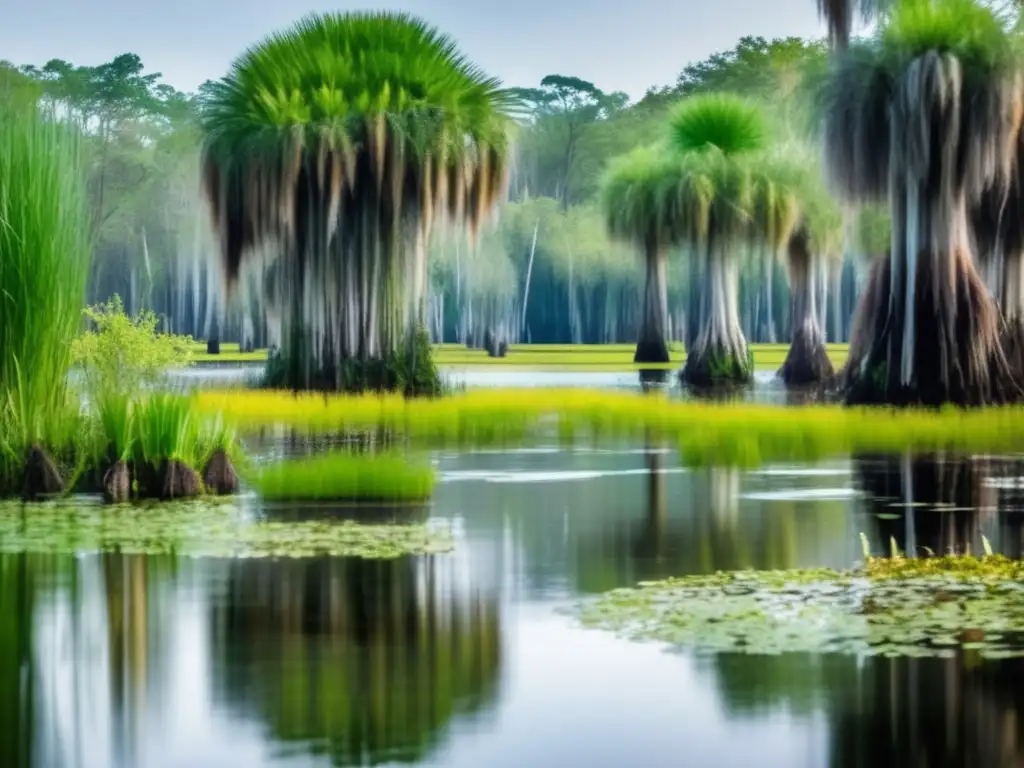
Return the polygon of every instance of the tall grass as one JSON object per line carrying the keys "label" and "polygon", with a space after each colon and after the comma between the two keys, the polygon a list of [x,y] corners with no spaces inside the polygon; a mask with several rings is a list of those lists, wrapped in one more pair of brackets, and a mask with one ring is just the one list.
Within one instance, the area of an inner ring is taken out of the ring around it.
{"label": "tall grass", "polygon": [[0,471],[9,481],[12,468],[28,443],[66,438],[68,410],[66,387],[73,340],[79,328],[91,253],[89,216],[81,164],[79,138],[70,128],[50,119],[35,105],[12,101],[0,95],[0,441],[4,459]]}
{"label": "tall grass", "polygon": [[483,390],[432,400],[406,400],[400,397],[297,395],[280,392],[201,393],[197,398],[200,413],[219,413],[243,430],[281,425],[314,433],[349,433],[383,431],[422,446],[511,444],[525,440],[560,438],[567,441],[603,442],[653,439],[677,445],[686,464],[695,465],[710,463],[750,466],[769,461],[808,461],[860,452],[946,451],[970,453],[1007,451],[1024,452],[1024,407],[982,409],[900,410],[822,406],[788,407],[739,403],[717,404],[674,401],[661,394],[648,395],[575,389],[553,390]]}
{"label": "tall grass", "polygon": [[401,502],[420,501],[429,498],[435,483],[435,474],[431,466],[412,464],[399,456],[385,455],[356,455],[339,452],[333,452],[300,459],[289,459],[266,466],[251,476],[251,483],[266,500],[287,501],[350,501]]}

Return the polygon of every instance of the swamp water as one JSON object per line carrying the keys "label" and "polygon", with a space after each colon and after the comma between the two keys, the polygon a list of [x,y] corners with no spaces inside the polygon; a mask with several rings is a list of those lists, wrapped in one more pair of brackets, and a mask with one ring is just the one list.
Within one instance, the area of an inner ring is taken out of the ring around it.
{"label": "swamp water", "polygon": [[97,768],[366,765],[507,766],[738,766],[1017,765],[1024,756],[1024,660],[984,661],[968,650],[945,660],[839,656],[700,654],[620,639],[610,632],[580,628],[566,609],[601,592],[645,580],[742,568],[849,567],[861,557],[860,532],[881,552],[893,536],[901,548],[980,548],[983,534],[996,550],[1019,557],[1024,539],[1024,463],[996,457],[955,461],[862,458],[808,467],[773,466],[759,470],[681,469],[674,455],[641,449],[569,450],[539,446],[532,449],[436,454],[440,479],[429,514],[451,525],[455,553],[373,561],[354,559],[196,559],[163,555],[0,555],[0,765]]}
{"label": "swamp water", "polygon": [[[1010,766],[1024,760],[1024,659],[982,661],[976,651],[958,650],[952,658],[890,658],[803,654],[709,654],[622,639],[611,632],[582,628],[570,611],[610,590],[656,579],[744,568],[848,568],[862,558],[861,532],[876,552],[887,551],[891,538],[904,550],[982,549],[982,535],[1007,556],[1024,555],[1024,460],[997,457],[969,460],[860,457],[808,467],[775,465],[758,470],[682,469],[674,453],[639,447],[600,450],[538,445],[528,449],[434,453],[440,480],[426,515],[452,534],[455,552],[372,561],[354,558],[232,559],[110,554],[26,555],[0,552],[0,767],[173,768],[360,765],[487,766],[700,766]],[[450,375],[463,385],[640,387],[637,374],[554,373],[467,371]],[[172,382],[186,387],[243,386],[259,369],[223,366],[173,374]],[[277,521],[318,518],[325,509],[266,507],[247,497],[237,503]],[[761,374],[749,399],[785,403],[786,393]]]}

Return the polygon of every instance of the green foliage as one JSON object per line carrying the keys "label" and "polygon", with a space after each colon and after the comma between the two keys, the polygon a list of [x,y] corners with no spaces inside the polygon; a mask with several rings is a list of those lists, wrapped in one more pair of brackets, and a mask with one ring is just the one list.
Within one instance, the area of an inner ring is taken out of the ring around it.
{"label": "green foliage", "polygon": [[388,559],[414,554],[448,552],[454,547],[449,530],[427,525],[364,525],[349,521],[318,521],[282,522],[271,520],[253,520],[247,511],[230,502],[191,501],[158,504],[108,507],[69,502],[52,502],[36,505],[28,515],[20,503],[0,503],[0,553],[74,554],[107,551],[129,554],[174,554],[182,556],[224,558],[261,558],[354,557],[370,559]]}
{"label": "green foliage", "polygon": [[1018,46],[1003,22],[992,9],[973,0],[903,0],[895,4],[880,32],[879,45],[882,56],[892,71],[902,70],[908,62],[929,51],[956,56],[969,72],[978,75],[996,70],[1003,70],[1016,59]]}
{"label": "green foliage", "polygon": [[67,377],[71,362],[70,347],[78,326],[90,259],[88,218],[79,156],[79,136],[65,125],[50,120],[33,104],[15,103],[0,94],[0,449],[0,486],[8,487],[18,474],[25,451],[31,443],[52,440],[55,448],[71,445],[74,425],[66,393]]}
{"label": "green foliage", "polygon": [[159,393],[143,397],[132,406],[132,418],[135,427],[136,439],[134,456],[137,465],[146,464],[156,469],[163,460],[179,460],[194,468],[197,463],[197,435],[199,426],[193,412],[193,401],[190,397],[168,393]]}
{"label": "green foliage", "polygon": [[325,500],[354,501],[421,501],[430,497],[435,481],[435,475],[432,467],[411,464],[401,456],[379,455],[358,455],[334,452],[298,459],[290,459],[266,466],[253,475],[251,483],[265,499],[276,501],[302,501]]}
{"label": "green foliage", "polygon": [[135,415],[135,397],[110,386],[97,391],[93,407],[99,421],[100,449],[95,457],[98,466],[105,462],[127,461],[132,455],[137,442]]}
{"label": "green foliage", "polygon": [[310,15],[289,30],[269,37],[247,51],[233,66],[227,78],[213,86],[205,108],[204,123],[211,152],[230,156],[236,153],[277,149],[276,142],[294,138],[296,129],[314,145],[322,141],[341,149],[373,141],[372,127],[380,117],[409,139],[405,150],[421,160],[441,148],[451,156],[460,156],[467,150],[462,137],[469,137],[479,146],[504,148],[510,99],[497,80],[487,77],[458,53],[453,41],[422,21],[405,14],[380,12]]}
{"label": "green foliage", "polygon": [[109,302],[85,309],[85,314],[92,327],[75,339],[72,348],[73,360],[82,367],[88,390],[92,393],[114,390],[124,393],[133,393],[158,381],[169,367],[183,367],[190,364],[192,343],[191,337],[157,332],[159,318],[151,310],[142,310],[133,318],[126,314],[120,297],[115,295]]}
{"label": "green foliage", "polygon": [[682,153],[716,150],[727,156],[731,156],[764,149],[768,139],[765,119],[760,109],[745,99],[729,94],[718,93],[692,97],[685,100],[673,111],[669,123],[672,148]]}

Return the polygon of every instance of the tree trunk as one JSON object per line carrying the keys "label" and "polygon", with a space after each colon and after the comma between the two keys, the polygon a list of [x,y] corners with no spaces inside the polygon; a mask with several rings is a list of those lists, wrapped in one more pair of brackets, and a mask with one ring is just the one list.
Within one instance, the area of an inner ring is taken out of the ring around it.
{"label": "tree trunk", "polygon": [[634,363],[668,363],[670,358],[666,342],[667,316],[668,312],[665,255],[656,242],[649,241],[645,250],[645,287],[641,321]]}
{"label": "tree trunk", "polygon": [[[851,330],[850,356],[845,371],[847,402],[854,404],[943,405],[979,406],[1017,400],[1021,394],[1000,341],[999,316],[993,300],[974,267],[969,248],[964,194],[948,202],[928,196],[928,190],[910,184],[900,184],[892,195],[893,240],[890,257],[874,263]],[[944,232],[941,240],[928,242],[936,230]]]}
{"label": "tree trunk", "polygon": [[765,311],[766,316],[764,328],[764,342],[772,344],[777,343],[777,338],[774,315],[773,297],[774,289],[773,282],[775,261],[774,260],[774,254],[769,251],[764,258],[763,264],[765,277],[764,281]]}
{"label": "tree trunk", "polygon": [[787,386],[805,386],[822,382],[834,376],[834,369],[827,355],[824,335],[819,324],[819,316],[816,305],[817,285],[816,273],[819,262],[809,253],[807,235],[801,231],[791,237],[789,245],[791,284],[791,344],[785,361],[778,374]]}
{"label": "tree trunk", "polygon": [[681,376],[686,383],[699,387],[709,386],[720,383],[736,383],[750,381],[753,373],[752,361],[737,315],[737,287],[736,264],[726,254],[713,251],[709,243],[708,256],[705,262],[706,277],[704,285],[701,325],[695,344],[689,351]]}

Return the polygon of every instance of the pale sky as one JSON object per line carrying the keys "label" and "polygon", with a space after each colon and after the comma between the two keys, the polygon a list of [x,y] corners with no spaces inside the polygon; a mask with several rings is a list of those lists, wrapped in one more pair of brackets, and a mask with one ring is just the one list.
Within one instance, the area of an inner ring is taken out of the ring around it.
{"label": "pale sky", "polygon": [[308,12],[393,8],[415,13],[456,38],[463,50],[474,61],[510,86],[534,86],[545,74],[556,73],[589,79],[605,91],[621,90],[638,99],[650,85],[672,84],[685,64],[732,47],[741,36],[821,36],[814,0],[469,0],[386,0],[376,3],[309,0],[0,0],[0,59],[40,65],[50,58],[63,58],[75,64],[95,65],[125,51],[139,54],[149,71],[160,71],[168,83],[182,90],[193,90],[202,80],[221,78],[236,55],[271,31],[281,30]]}

